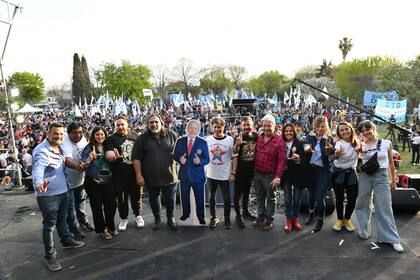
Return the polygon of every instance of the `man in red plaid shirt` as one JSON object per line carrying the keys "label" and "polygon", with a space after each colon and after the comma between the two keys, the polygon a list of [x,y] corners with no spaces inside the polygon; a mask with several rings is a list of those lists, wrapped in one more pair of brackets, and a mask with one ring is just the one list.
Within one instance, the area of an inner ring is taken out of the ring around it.
{"label": "man in red plaid shirt", "polygon": [[280,184],[280,179],[284,171],[286,160],[286,146],[281,136],[275,132],[275,120],[273,116],[268,114],[262,118],[262,134],[258,135],[256,146],[256,157],[255,166],[254,187],[257,199],[257,208],[258,216],[254,223],[254,226],[263,226],[264,230],[268,231],[272,229],[272,224],[275,206],[275,198],[274,191]]}

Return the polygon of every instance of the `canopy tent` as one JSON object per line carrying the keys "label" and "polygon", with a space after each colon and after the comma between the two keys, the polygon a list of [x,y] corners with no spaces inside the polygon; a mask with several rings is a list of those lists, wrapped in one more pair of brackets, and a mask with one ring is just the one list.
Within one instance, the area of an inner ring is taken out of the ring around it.
{"label": "canopy tent", "polygon": [[23,107],[15,112],[16,113],[27,113],[42,112],[43,110],[39,108],[36,108],[27,103],[23,106]]}

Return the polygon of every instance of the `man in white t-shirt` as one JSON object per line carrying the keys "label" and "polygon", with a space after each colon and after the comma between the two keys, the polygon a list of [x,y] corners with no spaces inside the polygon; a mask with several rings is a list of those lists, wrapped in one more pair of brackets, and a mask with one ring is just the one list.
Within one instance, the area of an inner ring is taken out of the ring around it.
{"label": "man in white t-shirt", "polygon": [[230,183],[234,181],[234,174],[232,174],[232,170],[236,170],[236,165],[232,168],[232,159],[234,156],[233,151],[234,141],[232,137],[224,134],[225,120],[219,116],[212,119],[211,123],[213,130],[213,135],[207,138],[207,142],[210,155],[210,162],[207,167],[207,175],[210,192],[210,198],[209,200],[211,217],[209,227],[211,228],[215,228],[219,221],[216,215],[215,205],[216,203],[216,192],[218,187],[220,186],[223,195],[224,203],[224,225],[227,230],[231,228],[230,214],[231,202],[229,187],[230,187]]}
{"label": "man in white t-shirt", "polygon": [[80,123],[74,122],[67,127],[67,135],[65,135],[64,140],[61,146],[65,160],[66,167],[65,172],[69,190],[69,197],[67,221],[70,232],[74,235],[76,239],[83,239],[85,236],[79,229],[76,222],[77,219],[81,228],[88,232],[93,231],[94,227],[88,222],[88,218],[86,212],[86,205],[85,200],[87,196],[83,186],[85,175],[83,171],[84,165],[80,162],[83,149],[87,146],[87,141],[83,135],[83,129]]}

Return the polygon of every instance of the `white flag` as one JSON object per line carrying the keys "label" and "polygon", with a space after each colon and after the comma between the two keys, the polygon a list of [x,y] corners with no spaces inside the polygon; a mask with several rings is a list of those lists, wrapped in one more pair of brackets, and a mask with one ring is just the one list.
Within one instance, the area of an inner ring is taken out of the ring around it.
{"label": "white flag", "polygon": [[[329,96],[321,92],[321,93],[324,97],[324,98],[328,100],[329,98]],[[327,86],[324,86],[323,91],[328,93],[328,91],[326,87]]]}

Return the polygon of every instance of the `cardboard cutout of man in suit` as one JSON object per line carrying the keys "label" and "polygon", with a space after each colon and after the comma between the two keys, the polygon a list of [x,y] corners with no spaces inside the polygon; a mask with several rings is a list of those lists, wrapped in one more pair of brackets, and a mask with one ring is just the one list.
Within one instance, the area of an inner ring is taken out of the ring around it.
{"label": "cardboard cutout of man in suit", "polygon": [[197,136],[201,126],[199,120],[190,120],[187,125],[186,129],[187,135],[179,139],[176,144],[173,154],[174,160],[180,164],[179,175],[181,186],[181,195],[183,214],[180,218],[181,222],[189,218],[191,210],[190,207],[190,189],[192,188],[194,193],[197,217],[201,225],[205,225],[205,209],[204,202],[205,184],[206,178],[204,168],[209,162],[209,155],[207,143],[205,140]]}

